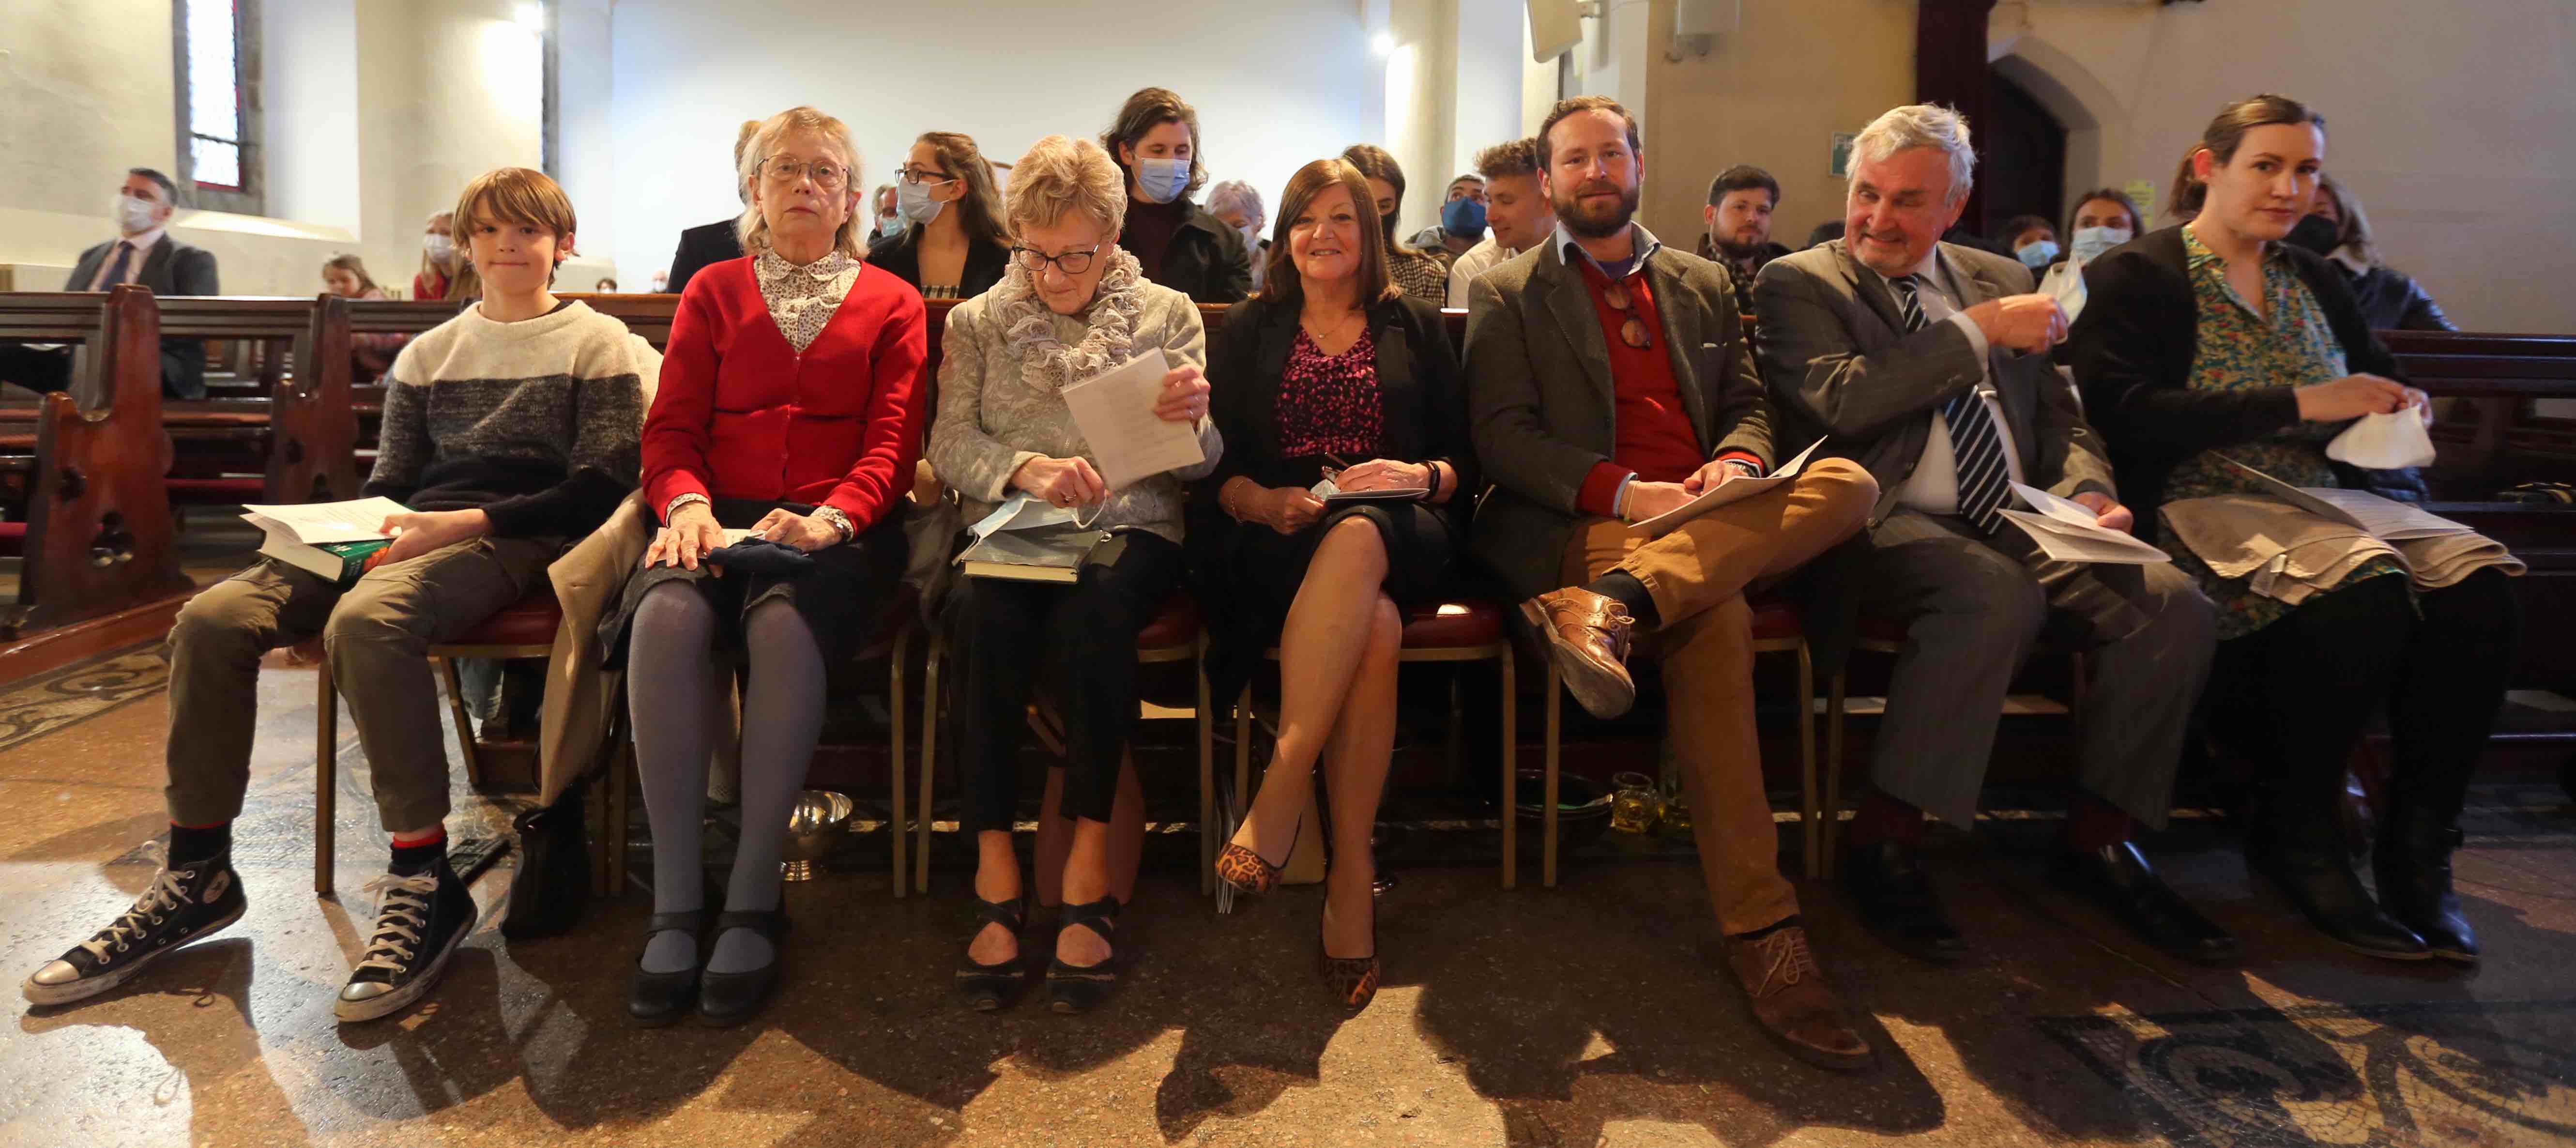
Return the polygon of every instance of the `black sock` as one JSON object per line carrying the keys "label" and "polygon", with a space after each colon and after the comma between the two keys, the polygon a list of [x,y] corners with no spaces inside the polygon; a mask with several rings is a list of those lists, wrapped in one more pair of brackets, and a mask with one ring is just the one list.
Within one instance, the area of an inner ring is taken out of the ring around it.
{"label": "black sock", "polygon": [[446,854],[447,840],[443,834],[438,838],[415,845],[393,845],[389,871],[396,876],[415,876],[430,871]]}
{"label": "black sock", "polygon": [[1612,569],[1585,586],[1585,590],[1617,600],[1635,621],[1637,628],[1642,630],[1653,629],[1660,623],[1659,615],[1649,592],[1634,576],[1623,570]]}
{"label": "black sock", "polygon": [[209,826],[195,827],[172,824],[169,831],[168,860],[174,864],[186,864],[215,857],[227,851],[231,843],[230,821]]}
{"label": "black sock", "polygon": [[1765,927],[1743,933],[1729,934],[1730,939],[1744,941],[1759,939],[1786,928],[1797,927],[1802,924],[1800,916],[1795,913],[1788,917]]}

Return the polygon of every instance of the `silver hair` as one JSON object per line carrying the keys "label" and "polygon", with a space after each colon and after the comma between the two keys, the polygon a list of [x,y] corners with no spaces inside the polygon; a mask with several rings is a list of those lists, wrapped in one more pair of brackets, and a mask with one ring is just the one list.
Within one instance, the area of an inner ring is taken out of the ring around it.
{"label": "silver hair", "polygon": [[1937,148],[1947,157],[1952,183],[1945,197],[1945,206],[1956,205],[1973,187],[1975,155],[1966,118],[1955,110],[1935,103],[1895,107],[1874,120],[1857,136],[1854,146],[1855,159],[1877,164],[1904,150],[1921,147]]}
{"label": "silver hair", "polygon": [[1206,209],[1213,213],[1231,208],[1243,208],[1254,216],[1266,218],[1266,209],[1260,193],[1247,182],[1240,180],[1228,180],[1213,185],[1207,192]]}

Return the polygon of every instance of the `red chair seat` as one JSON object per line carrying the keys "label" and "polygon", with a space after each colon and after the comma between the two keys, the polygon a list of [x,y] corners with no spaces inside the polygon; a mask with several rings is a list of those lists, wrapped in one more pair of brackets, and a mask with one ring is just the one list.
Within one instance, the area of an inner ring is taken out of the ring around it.
{"label": "red chair seat", "polygon": [[1758,642],[1795,640],[1801,636],[1801,618],[1795,607],[1787,603],[1778,601],[1755,601],[1748,604],[1752,610],[1751,627],[1752,639]]}
{"label": "red chair seat", "polygon": [[1405,618],[1402,645],[1404,649],[1421,650],[1473,648],[1493,645],[1504,638],[1504,607],[1494,602],[1479,599],[1426,604],[1408,608]]}
{"label": "red chair seat", "polygon": [[563,614],[549,586],[494,614],[468,632],[440,645],[477,646],[551,646]]}
{"label": "red chair seat", "polygon": [[1155,617],[1138,633],[1137,646],[1140,652],[1165,651],[1189,645],[1197,639],[1201,624],[1200,616],[1195,602],[1185,595],[1175,595],[1163,605]]}
{"label": "red chair seat", "polygon": [[227,503],[256,502],[265,497],[265,479],[255,476],[228,477],[164,478],[165,489],[171,496]]}

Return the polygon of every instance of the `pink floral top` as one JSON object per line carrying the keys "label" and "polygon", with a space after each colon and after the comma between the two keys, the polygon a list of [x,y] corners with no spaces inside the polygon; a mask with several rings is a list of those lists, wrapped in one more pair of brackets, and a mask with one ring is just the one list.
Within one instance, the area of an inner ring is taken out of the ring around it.
{"label": "pink floral top", "polygon": [[1283,457],[1292,459],[1336,453],[1355,462],[1378,454],[1383,431],[1383,411],[1376,370],[1375,335],[1364,328],[1360,337],[1342,354],[1328,357],[1302,327],[1298,332],[1283,372],[1276,411]]}

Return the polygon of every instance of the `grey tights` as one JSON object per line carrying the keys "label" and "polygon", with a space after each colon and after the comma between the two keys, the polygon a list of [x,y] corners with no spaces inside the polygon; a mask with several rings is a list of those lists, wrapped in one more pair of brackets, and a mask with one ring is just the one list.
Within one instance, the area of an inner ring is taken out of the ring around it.
{"label": "grey tights", "polygon": [[[720,617],[703,592],[689,582],[665,582],[646,593],[631,623],[628,684],[637,755],[654,845],[654,912],[683,912],[705,908],[701,828],[713,731],[709,727],[711,692],[723,678],[707,671]],[[779,870],[789,809],[805,778],[824,714],[825,667],[813,635],[790,604],[774,599],[750,610],[742,629],[750,663],[742,710],[741,834],[723,905],[729,911],[775,910],[780,894]],[[721,934],[706,967],[711,972],[744,972],[764,967],[775,958],[770,943],[753,930],[736,928]],[[647,972],[678,972],[697,964],[693,940],[681,931],[663,931],[650,938],[641,965]]]}

